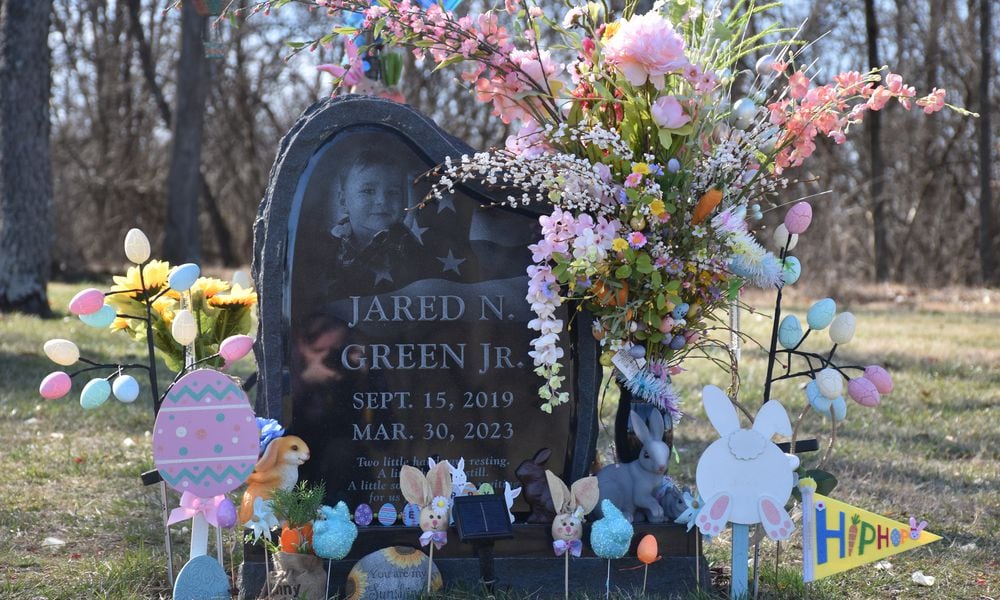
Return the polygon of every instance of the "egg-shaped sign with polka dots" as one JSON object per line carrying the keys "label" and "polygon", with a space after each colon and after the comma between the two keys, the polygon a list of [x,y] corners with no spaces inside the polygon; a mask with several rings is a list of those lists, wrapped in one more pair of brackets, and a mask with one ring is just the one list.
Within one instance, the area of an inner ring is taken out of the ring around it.
{"label": "egg-shaped sign with polka dots", "polygon": [[211,497],[232,491],[246,481],[252,472],[258,457],[259,432],[254,414],[246,395],[237,383],[227,375],[211,369],[200,369],[185,375],[170,388],[164,399],[155,421],[153,439],[153,462],[167,485],[180,492],[190,492],[200,497]]}

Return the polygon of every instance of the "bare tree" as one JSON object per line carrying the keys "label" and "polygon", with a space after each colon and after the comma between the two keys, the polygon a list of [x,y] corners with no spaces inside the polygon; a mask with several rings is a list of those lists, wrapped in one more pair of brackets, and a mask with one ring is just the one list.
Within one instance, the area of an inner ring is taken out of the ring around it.
{"label": "bare tree", "polygon": [[177,66],[177,92],[170,169],[167,179],[167,198],[164,246],[164,257],[172,263],[199,262],[201,257],[199,214],[199,201],[202,185],[200,170],[206,99],[209,87],[209,64],[205,55],[203,39],[207,19],[197,13],[194,2],[186,2],[181,9],[181,48]]}
{"label": "bare tree", "polygon": [[50,315],[46,287],[49,280],[52,231],[52,188],[49,108],[50,76],[50,53],[47,41],[50,23],[51,0],[28,2],[16,0],[0,0],[0,311],[14,310],[43,315]]}
{"label": "bare tree", "polygon": [[[874,245],[875,279],[881,282],[889,279],[889,252],[885,210],[885,202],[883,197],[885,169],[881,145],[881,113],[873,111],[867,118],[866,126],[870,153],[870,175]],[[868,58],[869,68],[878,68],[882,65],[879,60],[878,51],[879,28],[875,8],[875,0],[865,0],[865,6]]]}
{"label": "bare tree", "polygon": [[983,281],[987,284],[1000,284],[1000,275],[997,271],[994,220],[992,206],[992,191],[991,187],[993,167],[991,156],[992,149],[991,136],[991,117],[992,105],[990,97],[990,81],[992,73],[991,60],[992,45],[991,0],[980,0],[980,53],[979,99],[980,107],[979,136],[979,182],[980,186],[979,209],[980,222],[979,237],[980,258]]}

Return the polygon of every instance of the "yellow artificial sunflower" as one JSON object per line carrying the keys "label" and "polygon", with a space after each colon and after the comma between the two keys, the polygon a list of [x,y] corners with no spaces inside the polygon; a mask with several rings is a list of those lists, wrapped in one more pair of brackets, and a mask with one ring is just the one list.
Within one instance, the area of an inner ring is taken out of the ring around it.
{"label": "yellow artificial sunflower", "polygon": [[177,300],[176,300],[166,295],[154,301],[152,306],[154,311],[161,317],[167,326],[171,325],[176,312],[180,306]]}
{"label": "yellow artificial sunflower", "polygon": [[632,172],[642,174],[647,176],[650,172],[648,163],[642,162],[638,162],[632,164]]}
{"label": "yellow artificial sunflower", "polygon": [[223,293],[210,297],[208,302],[210,306],[218,307],[236,305],[251,306],[257,303],[257,295],[253,288],[244,288],[238,284],[234,284],[228,293]]}
{"label": "yellow artificial sunflower", "polygon": [[[114,285],[110,287],[112,292],[134,290],[122,295],[132,298],[138,298],[143,296],[142,292],[144,288],[150,295],[159,291],[166,285],[171,265],[165,261],[151,260],[142,268],[142,279],[140,279],[139,266],[129,267],[125,276],[113,276]],[[145,288],[142,287],[145,282]]]}
{"label": "yellow artificial sunflower", "polygon": [[656,217],[662,216],[665,212],[665,206],[664,202],[660,199],[654,199],[649,205],[650,210],[652,214]]}
{"label": "yellow artificial sunflower", "polygon": [[628,248],[628,243],[625,239],[618,237],[620,238],[615,238],[612,242],[612,249],[617,252],[622,252]]}
{"label": "yellow artificial sunflower", "polygon": [[129,321],[127,319],[120,317],[116,317],[113,321],[110,326],[111,331],[118,331],[128,329],[129,325]]}
{"label": "yellow artificial sunflower", "polygon": [[345,589],[345,593],[348,600],[358,600],[363,597],[367,587],[367,574],[354,567],[349,574]]}
{"label": "yellow artificial sunflower", "polygon": [[193,295],[200,291],[206,299],[211,298],[217,294],[227,291],[230,287],[229,283],[223,280],[209,277],[200,277],[195,281],[190,290],[191,294]]}
{"label": "yellow artificial sunflower", "polygon": [[419,565],[425,559],[425,555],[414,548],[405,546],[394,546],[385,549],[385,557],[388,562],[393,565],[400,568],[407,568]]}

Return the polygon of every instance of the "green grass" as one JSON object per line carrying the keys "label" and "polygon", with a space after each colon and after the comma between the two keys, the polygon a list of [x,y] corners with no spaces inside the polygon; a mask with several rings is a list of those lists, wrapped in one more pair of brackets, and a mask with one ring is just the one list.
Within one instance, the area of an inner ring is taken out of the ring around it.
{"label": "green grass", "polygon": [[[827,468],[841,480],[834,497],[904,522],[911,514],[930,521],[929,530],[944,537],[940,542],[889,558],[891,569],[878,571],[872,564],[818,582],[810,587],[809,598],[988,598],[1000,595],[997,573],[1000,473],[998,408],[1000,398],[1000,312],[970,311],[963,302],[939,303],[926,310],[918,302],[899,307],[881,305],[848,307],[858,316],[858,334],[837,354],[860,364],[881,363],[891,368],[896,389],[877,410],[852,404]],[[0,316],[0,511],[0,598],[144,598],[168,595],[157,492],[142,487],[137,475],[152,467],[149,431],[153,424],[148,395],[129,407],[113,401],[95,411],[82,411],[74,396],[49,403],[37,395],[38,381],[55,367],[41,353],[42,342],[55,336],[75,340],[89,357],[102,359],[126,355],[139,359],[141,349],[127,338],[94,330],[67,316],[45,321],[23,316]],[[681,462],[670,469],[679,482],[691,484],[699,452],[717,437],[698,405],[699,389],[706,383],[728,386],[727,376],[704,361],[691,361],[689,371],[676,377],[689,414],[675,434]],[[798,543],[783,544],[776,569],[776,544],[765,540],[761,546],[761,598],[802,598]],[[761,351],[747,348],[742,367],[742,399],[753,407],[758,405],[765,371]],[[728,580],[729,540],[725,534],[705,548],[721,590]],[[795,382],[782,382],[773,391],[795,417],[804,405],[804,395]],[[759,315],[744,315],[743,329],[762,343],[768,337],[770,321]],[[801,436],[829,440],[829,426],[811,412],[802,424]],[[61,309],[80,286],[52,285],[52,305]],[[911,581],[911,573],[919,570],[938,579],[932,588],[919,587]],[[175,526],[175,545],[182,565],[187,544],[187,533]],[[52,536],[66,543],[46,548],[42,542]],[[807,303],[787,307],[803,317]],[[455,598],[476,597],[456,589]],[[605,410],[612,411],[614,398],[607,398]]]}

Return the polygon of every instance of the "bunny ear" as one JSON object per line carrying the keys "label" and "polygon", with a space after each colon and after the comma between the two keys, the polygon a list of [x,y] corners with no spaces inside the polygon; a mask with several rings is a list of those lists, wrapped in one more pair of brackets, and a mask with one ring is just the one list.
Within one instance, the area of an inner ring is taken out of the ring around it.
{"label": "bunny ear", "polygon": [[464,473],[465,469],[464,457],[462,457],[461,459],[460,457],[457,467],[452,471],[455,472],[460,472]]}
{"label": "bunny ear", "polygon": [[545,464],[550,457],[552,452],[550,448],[543,448],[538,451],[532,460],[536,464],[541,465]]}
{"label": "bunny ear", "polygon": [[652,439],[657,440],[662,439],[665,427],[664,418],[662,414],[659,410],[654,408],[650,413],[648,418],[649,428],[649,433]]}
{"label": "bunny ear", "polygon": [[271,470],[276,466],[279,456],[279,447],[284,445],[277,442],[282,438],[278,438],[267,445],[267,447],[264,453],[257,462],[253,471],[260,472],[266,472]]}
{"label": "bunny ear", "polygon": [[651,439],[652,439],[648,428],[643,420],[637,413],[632,411],[629,418],[633,431],[639,440],[644,444]]}
{"label": "bunny ear", "polygon": [[427,496],[427,482],[425,477],[420,470],[408,465],[404,465],[400,471],[400,484],[401,492],[408,502],[422,506],[427,504],[431,498]]}
{"label": "bunny ear", "polygon": [[722,437],[740,429],[740,424],[735,407],[723,390],[713,385],[703,387],[703,404],[707,415],[712,424]]}
{"label": "bunny ear", "polygon": [[791,436],[793,432],[787,412],[781,404],[775,400],[770,400],[763,405],[756,415],[753,425],[753,429],[762,434],[765,438],[769,439],[776,433],[780,434],[787,437]]}
{"label": "bunny ear", "polygon": [[427,499],[428,503],[433,497],[440,496],[447,497],[451,495],[452,484],[451,465],[447,460],[438,464],[428,472],[427,477],[430,489],[430,493]]}
{"label": "bunny ear", "polygon": [[584,514],[589,514],[596,506],[600,498],[598,479],[593,476],[580,479],[572,484],[572,494],[573,504],[583,509]]}
{"label": "bunny ear", "polygon": [[554,508],[556,513],[561,514],[567,512],[567,508],[570,500],[570,493],[564,482],[551,471],[545,470],[546,478],[549,488],[550,494],[552,498]]}
{"label": "bunny ear", "polygon": [[428,457],[427,461],[428,469],[432,469],[436,466],[436,462],[433,457]]}

